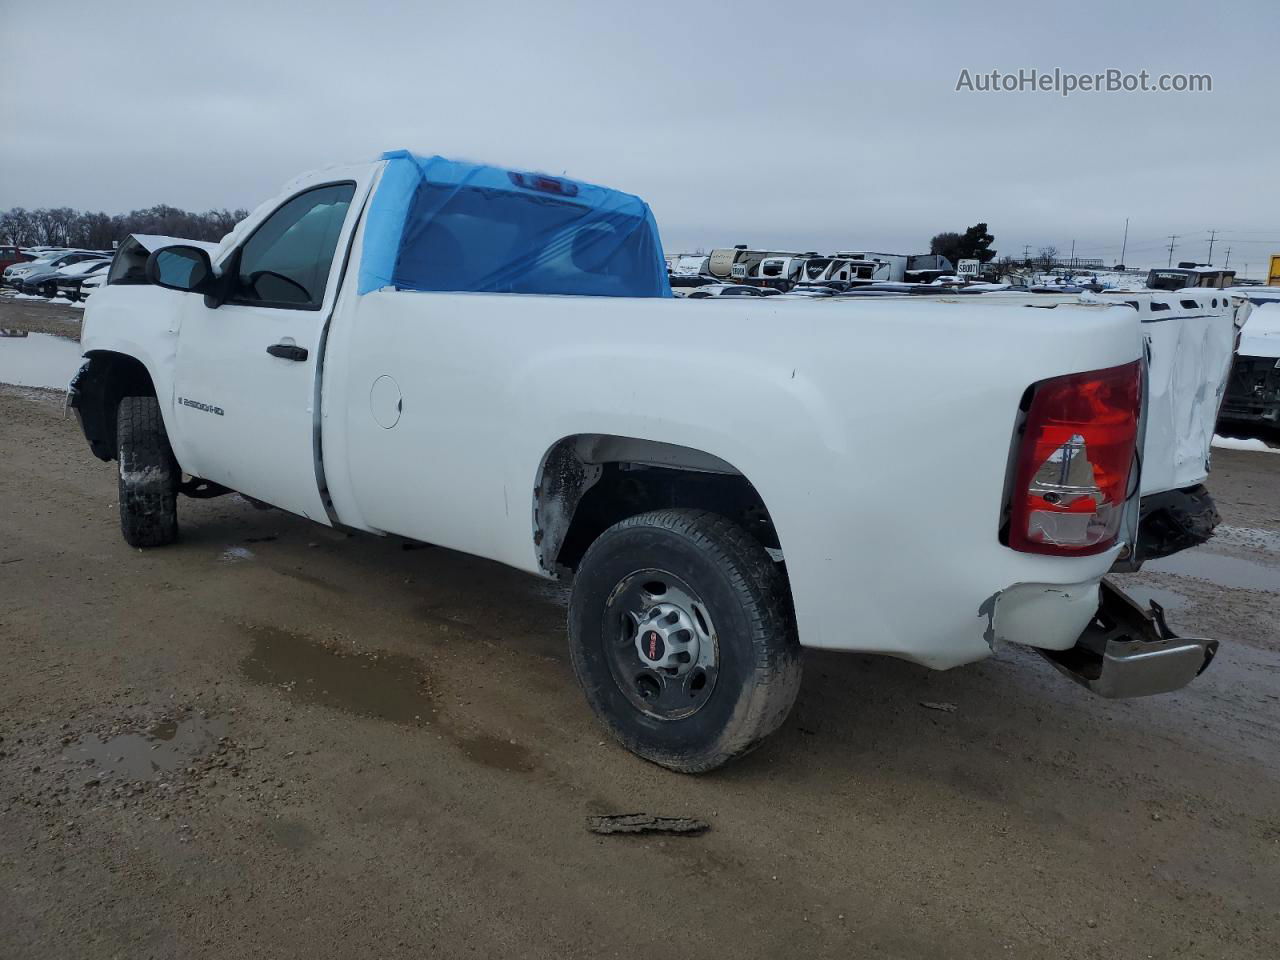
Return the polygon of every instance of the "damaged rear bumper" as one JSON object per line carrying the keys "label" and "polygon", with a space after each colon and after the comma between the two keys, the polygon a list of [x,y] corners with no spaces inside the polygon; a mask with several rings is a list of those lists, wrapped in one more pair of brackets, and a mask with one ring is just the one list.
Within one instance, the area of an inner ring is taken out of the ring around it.
{"label": "damaged rear bumper", "polygon": [[1069,677],[1099,695],[1108,698],[1126,698],[1171,692],[1187,685],[1209,666],[1219,648],[1216,640],[1177,637],[1168,627],[1161,607],[1152,601],[1150,610],[1143,609],[1107,579],[1100,584],[1100,605],[1094,618],[1073,647],[1063,650],[1038,650],[1042,655]]}

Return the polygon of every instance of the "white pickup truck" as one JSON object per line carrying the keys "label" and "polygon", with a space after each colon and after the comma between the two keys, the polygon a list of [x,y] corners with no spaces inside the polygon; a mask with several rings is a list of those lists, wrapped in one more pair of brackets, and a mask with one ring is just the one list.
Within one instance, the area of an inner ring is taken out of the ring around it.
{"label": "white pickup truck", "polygon": [[[801,646],[885,654],[943,669],[983,659],[1008,642],[1036,647],[1079,682],[1108,697],[1156,693],[1184,686],[1212,660],[1216,642],[1174,637],[1155,608],[1144,612],[1102,579],[1138,537],[1143,441],[1151,411],[1144,317],[1130,305],[1057,303],[1049,310],[997,299],[782,302],[740,298],[698,304],[671,298],[655,223],[639,198],[573,180],[393,152],[372,163],[327,168],[298,178],[236,227],[212,254],[195,244],[123,249],[83,323],[84,362],[70,397],[94,454],[118,461],[121,522],[128,543],[151,548],[177,538],[176,497],[235,492],[325,524],[428,542],[493,559],[543,577],[571,577],[570,658],[590,705],[626,748],[670,769],[705,772],[750,749],[783,722],[799,689]],[[1200,315],[1225,317],[1216,290],[1185,294]]]}

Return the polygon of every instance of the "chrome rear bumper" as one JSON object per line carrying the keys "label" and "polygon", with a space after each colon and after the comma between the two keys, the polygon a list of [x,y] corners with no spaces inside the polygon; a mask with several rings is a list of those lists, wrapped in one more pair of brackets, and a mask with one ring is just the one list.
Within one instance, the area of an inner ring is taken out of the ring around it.
{"label": "chrome rear bumper", "polygon": [[1184,687],[1209,666],[1218,649],[1217,640],[1178,637],[1167,626],[1162,608],[1153,601],[1150,610],[1143,609],[1107,579],[1100,584],[1101,600],[1097,614],[1072,648],[1060,651],[1042,650],[1038,651],[1069,677],[1101,696],[1109,698],[1126,698],[1170,692]]}

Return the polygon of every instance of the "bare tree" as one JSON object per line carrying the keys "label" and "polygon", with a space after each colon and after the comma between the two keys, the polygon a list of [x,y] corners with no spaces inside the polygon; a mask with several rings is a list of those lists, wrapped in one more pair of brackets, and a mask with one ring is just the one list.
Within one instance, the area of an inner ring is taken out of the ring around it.
{"label": "bare tree", "polygon": [[102,212],[79,211],[66,207],[29,210],[18,208],[0,212],[0,241],[22,246],[53,245],[106,250],[132,233],[162,234],[196,240],[218,241],[249,213],[245,210],[210,210],[203,213],[193,213],[162,204],[151,208],[113,216]]}
{"label": "bare tree", "polygon": [[1041,269],[1046,271],[1052,269],[1058,259],[1059,251],[1057,247],[1052,245],[1040,247],[1038,255],[1038,264]]}
{"label": "bare tree", "polygon": [[33,230],[31,217],[29,212],[23,208],[17,207],[0,214],[0,239],[7,243],[17,245],[33,243],[30,239]]}

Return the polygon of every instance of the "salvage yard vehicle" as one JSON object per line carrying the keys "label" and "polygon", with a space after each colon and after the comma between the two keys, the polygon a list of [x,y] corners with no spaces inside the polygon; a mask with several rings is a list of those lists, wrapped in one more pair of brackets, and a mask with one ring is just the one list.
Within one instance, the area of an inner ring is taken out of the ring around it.
{"label": "salvage yard vehicle", "polygon": [[1219,417],[1220,430],[1234,436],[1256,437],[1274,445],[1280,442],[1280,301],[1257,297],[1256,305],[1244,327]]}
{"label": "salvage yard vehicle", "polygon": [[1220,289],[1231,287],[1235,282],[1235,271],[1231,270],[1198,265],[1193,263],[1180,263],[1177,268],[1158,268],[1150,270],[1147,279],[1147,288],[1172,291],[1189,288],[1205,288]]}
{"label": "salvage yard vehicle", "polygon": [[[1104,697],[1153,694],[1183,687],[1210,663],[1216,642],[1174,637],[1156,608],[1143,611],[1103,579],[1137,536],[1143,463],[1137,454],[1150,407],[1142,315],[1124,303],[1064,303],[1045,309],[980,297],[810,301],[775,297],[699,309],[672,300],[656,224],[640,198],[580,181],[394,152],[374,162],[326,168],[296,179],[237,226],[212,253],[191,243],[156,247],[147,258],[147,285],[110,280],[88,303],[82,338],[86,359],[69,397],[95,456],[117,462],[122,533],[131,546],[158,547],[178,538],[177,498],[233,491],[324,524],[438,544],[546,577],[571,578],[569,657],[590,706],[627,749],[675,771],[706,772],[751,749],[784,721],[799,690],[802,647],[887,654],[940,670],[978,661],[1015,642],[1041,650],[1066,674]],[[902,400],[900,358],[911,355],[912,374],[946,402]]]}
{"label": "salvage yard vehicle", "polygon": [[725,282],[741,282],[758,275],[760,264],[766,259],[801,257],[806,255],[783,251],[753,250],[741,244],[730,248],[718,248],[711,251],[707,258],[704,270],[706,274]]}

